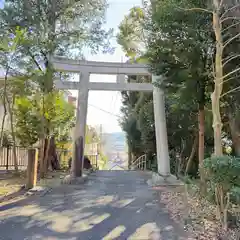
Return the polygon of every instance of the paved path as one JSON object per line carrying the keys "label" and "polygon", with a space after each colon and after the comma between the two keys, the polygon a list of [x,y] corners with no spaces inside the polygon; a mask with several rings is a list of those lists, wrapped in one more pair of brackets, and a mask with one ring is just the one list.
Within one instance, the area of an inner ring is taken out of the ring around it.
{"label": "paved path", "polygon": [[72,186],[66,185],[55,188],[49,193],[42,197],[38,196],[30,198],[15,204],[9,204],[4,207],[0,207],[0,240],[33,240],[37,239],[46,240],[60,239],[69,240],[99,240],[103,239],[136,240],[167,240],[188,239],[184,235],[184,231],[177,226],[169,217],[166,210],[157,200],[157,195],[147,186],[146,181],[149,176],[140,172],[120,171],[99,171],[91,176],[89,182],[83,185]]}

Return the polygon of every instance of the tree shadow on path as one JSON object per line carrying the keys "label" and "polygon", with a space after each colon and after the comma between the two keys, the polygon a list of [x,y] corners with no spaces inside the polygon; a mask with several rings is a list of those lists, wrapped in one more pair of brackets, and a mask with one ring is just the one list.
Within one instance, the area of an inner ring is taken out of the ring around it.
{"label": "tree shadow on path", "polygon": [[57,187],[50,193],[42,197],[34,197],[1,209],[0,219],[1,219],[0,229],[1,235],[0,239],[22,240],[23,239],[62,239],[79,240],[122,239],[143,240],[152,239],[167,240],[188,239],[183,229],[174,222],[169,216],[164,206],[158,202],[157,198],[152,190],[148,188],[144,182],[139,178],[136,180],[126,174],[127,179],[115,177],[114,182],[111,177],[103,175],[94,177],[87,184],[76,186],[63,186]]}

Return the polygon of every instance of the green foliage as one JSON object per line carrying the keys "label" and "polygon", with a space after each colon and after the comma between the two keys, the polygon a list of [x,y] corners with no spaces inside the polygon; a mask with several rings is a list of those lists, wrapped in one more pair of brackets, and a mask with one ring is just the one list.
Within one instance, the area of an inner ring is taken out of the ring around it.
{"label": "green foliage", "polygon": [[101,152],[100,151],[98,158],[98,167],[100,170],[104,170],[108,162],[108,158]]}
{"label": "green foliage", "polygon": [[86,128],[87,128],[86,131],[85,140],[85,144],[95,143],[100,142],[100,138],[95,128],[91,126],[87,125]]}
{"label": "green foliage", "polygon": [[[4,8],[0,10],[0,37],[1,41],[0,50],[0,64],[5,68],[9,66],[12,78],[9,84],[10,95],[15,95],[15,102],[14,113],[17,136],[23,145],[28,146],[37,142],[40,136],[50,137],[48,135],[55,135],[55,139],[58,143],[67,141],[70,130],[73,126],[73,107],[66,103],[60,95],[54,91],[53,80],[59,77],[66,80],[69,76],[68,74],[59,73],[55,73],[49,60],[49,56],[54,55],[76,58],[83,58],[83,50],[87,48],[96,53],[100,50],[105,51],[111,51],[109,39],[113,30],[105,31],[103,27],[107,4],[105,0],[94,0],[90,3],[76,0],[70,1],[64,1],[54,0],[50,1],[40,0],[31,0],[26,4],[26,0],[5,0]],[[16,53],[13,58],[9,61],[11,54],[14,49]],[[15,49],[18,43],[18,50]]]}
{"label": "green foliage", "polygon": [[29,97],[20,97],[16,99],[15,105],[16,127],[17,132],[17,136],[23,146],[30,146],[36,143],[42,134],[44,134],[44,129],[48,129],[50,135],[54,135],[59,142],[70,135],[70,130],[73,126],[74,114],[74,108],[72,105],[65,101],[61,93],[57,92],[53,92],[43,95],[42,97],[37,94]]}
{"label": "green foliage", "polygon": [[[141,156],[144,150],[142,145],[141,138],[141,133],[139,129],[137,115],[135,109],[137,103],[139,99],[139,93],[135,92],[122,92],[122,101],[123,105],[121,109],[122,115],[122,117],[120,121],[123,131],[125,131],[127,139],[129,151],[136,157]],[[128,81],[132,80],[129,77]]]}
{"label": "green foliage", "polygon": [[224,156],[214,157],[208,158],[204,160],[204,167],[206,170],[207,175],[209,180],[214,183],[218,183],[225,186],[226,189],[230,189],[231,185],[235,185],[240,184],[240,174],[239,176],[240,168],[240,160],[237,158],[231,156],[225,155]]}
{"label": "green foliage", "polygon": [[143,9],[139,7],[133,7],[130,11],[130,13],[124,17],[124,19],[119,26],[119,32],[117,36],[117,40],[118,42],[122,47],[127,56],[131,59],[130,60],[144,61],[143,53],[145,45],[145,36],[144,31],[143,24],[145,20],[145,16],[144,9]]}
{"label": "green foliage", "polygon": [[94,0],[90,3],[86,3],[77,0],[69,1],[64,1],[54,0],[46,2],[45,0],[30,0],[27,5],[25,0],[18,0],[14,1],[10,0],[5,0],[4,8],[0,10],[0,25],[1,27],[0,36],[6,35],[6,31],[11,30],[19,26],[22,29],[26,29],[28,40],[22,45],[23,49],[22,49],[32,62],[32,64],[43,70],[43,67],[40,63],[41,59],[44,63],[45,67],[49,66],[46,60],[48,58],[47,54],[57,54],[62,56],[66,55],[74,57],[78,56],[82,56],[83,49],[87,47],[94,52],[96,52],[100,50],[107,51],[109,50],[109,37],[113,30],[105,31],[103,28],[105,13],[107,6],[106,0]]}
{"label": "green foliage", "polygon": [[5,130],[3,133],[2,146],[2,147],[6,147],[5,148],[9,147],[13,145],[13,142],[11,134],[9,131]]}
{"label": "green foliage", "polygon": [[239,205],[240,201],[240,186],[238,185],[239,186],[235,186],[231,188],[231,192],[229,193],[231,193],[230,198],[231,196],[231,201],[234,203]]}
{"label": "green foliage", "polygon": [[30,146],[37,142],[39,138],[41,131],[41,120],[35,109],[34,102],[29,99],[26,97],[20,97],[16,99],[15,104],[15,111],[14,109],[15,117],[16,136],[19,140],[21,145],[26,146]]}
{"label": "green foliage", "polygon": [[223,192],[226,197],[226,193],[230,193],[231,200],[235,203],[240,203],[236,201],[240,198],[240,174],[239,176],[240,168],[240,160],[239,158],[231,157],[233,156],[223,155],[225,156],[218,157],[214,157],[208,158],[204,160],[204,167],[209,187],[209,193],[210,199],[214,200],[215,188],[217,186],[221,186]]}
{"label": "green foliage", "polygon": [[[210,99],[208,90],[209,91],[211,84],[211,68],[212,60],[211,56],[214,42],[212,37],[211,16],[207,13],[199,11],[185,11],[184,8],[190,8],[194,7],[205,8],[207,3],[197,0],[190,1],[184,0],[157,0],[154,5],[154,9],[150,6],[145,5],[143,8],[137,7],[132,8],[129,14],[125,16],[119,27],[118,41],[131,61],[139,61],[146,59],[152,73],[166,77],[164,81],[155,83],[157,86],[161,86],[164,90],[166,94],[166,109],[169,147],[172,154],[172,159],[176,159],[176,155],[182,153],[183,160],[189,157],[194,139],[198,126],[198,113],[199,109],[203,109]],[[136,131],[140,131],[142,148],[147,152],[156,152],[153,106],[151,97],[143,97],[144,94],[134,93],[138,100],[135,100],[140,107],[133,106],[128,104],[127,106],[131,108],[134,114],[128,114],[128,121],[124,120],[126,124],[132,121],[133,115],[137,125]],[[212,131],[211,122],[207,122],[205,138],[210,144],[212,140]],[[211,151],[211,147],[206,149],[208,157]],[[198,165],[195,157],[193,167]],[[178,161],[172,161],[172,165],[176,165]],[[196,175],[195,167],[192,172]],[[175,166],[171,166],[173,170]]]}

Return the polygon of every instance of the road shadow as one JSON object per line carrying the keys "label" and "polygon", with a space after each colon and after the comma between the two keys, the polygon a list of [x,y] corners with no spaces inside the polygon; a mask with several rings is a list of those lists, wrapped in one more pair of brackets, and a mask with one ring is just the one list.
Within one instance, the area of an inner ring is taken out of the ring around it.
{"label": "road shadow", "polygon": [[[180,240],[187,239],[186,235],[182,228],[175,223],[169,216],[166,207],[156,199],[155,192],[147,188],[145,180],[140,179],[128,181],[128,174],[120,178],[110,179],[116,173],[110,173],[113,175],[103,175],[99,177],[92,177],[89,182],[83,185],[70,186],[61,186],[54,188],[52,192],[43,197],[30,198],[26,201],[0,209],[2,216],[2,221],[0,225],[1,239],[19,240],[24,239],[71,239],[77,240],[121,239],[143,240],[152,239],[171,240],[169,239]],[[10,229],[14,224],[14,230]]]}

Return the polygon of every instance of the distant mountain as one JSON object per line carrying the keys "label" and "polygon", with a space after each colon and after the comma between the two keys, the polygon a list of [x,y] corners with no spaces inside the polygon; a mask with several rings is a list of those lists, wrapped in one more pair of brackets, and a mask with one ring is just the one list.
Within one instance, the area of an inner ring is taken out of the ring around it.
{"label": "distant mountain", "polygon": [[118,169],[117,165],[121,168],[126,166],[128,161],[127,160],[128,156],[127,151],[127,147],[125,133],[121,132],[115,132],[113,133],[106,133],[102,134],[103,146],[103,150],[108,160],[107,169],[117,170]]}
{"label": "distant mountain", "polygon": [[123,132],[116,132],[112,133],[103,133],[102,136],[103,144],[105,151],[109,152],[126,152],[126,142],[125,133]]}

